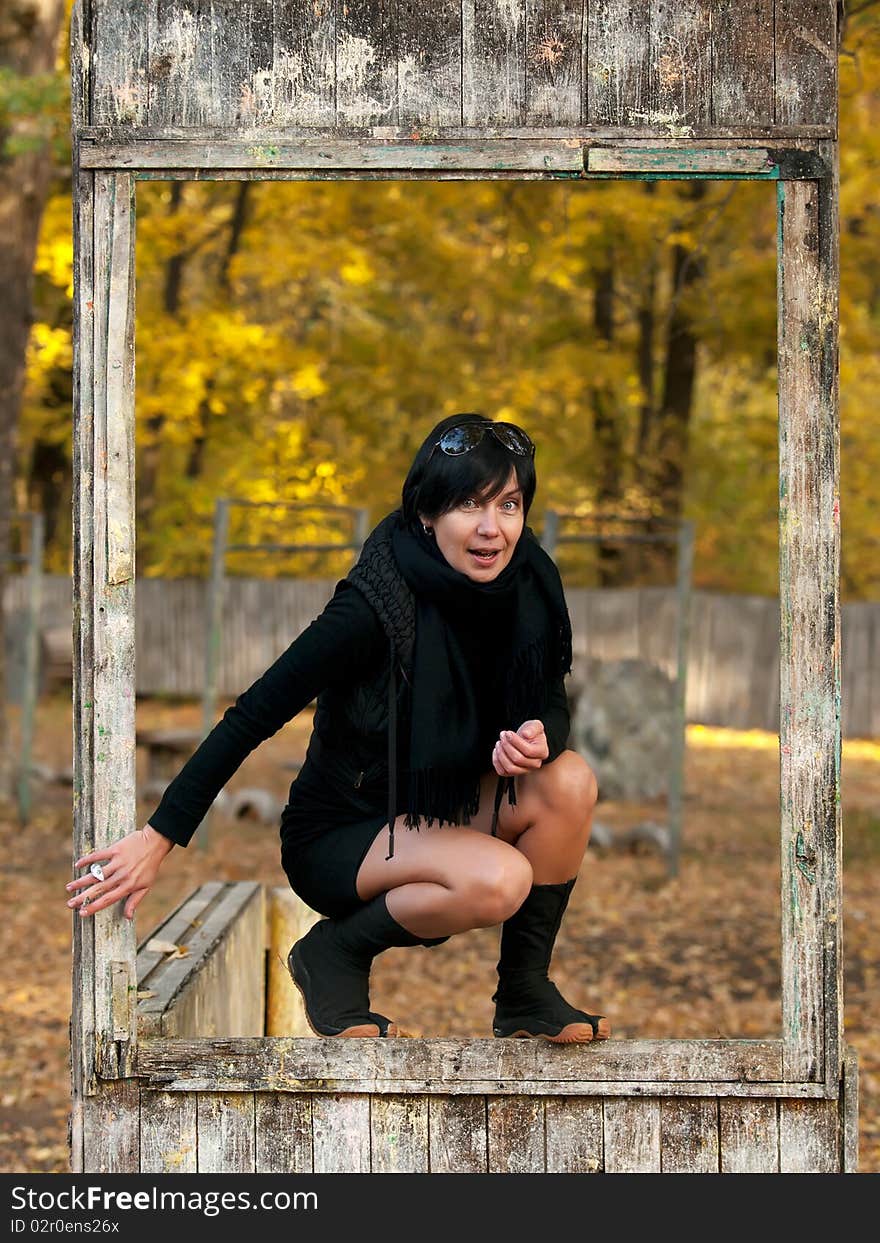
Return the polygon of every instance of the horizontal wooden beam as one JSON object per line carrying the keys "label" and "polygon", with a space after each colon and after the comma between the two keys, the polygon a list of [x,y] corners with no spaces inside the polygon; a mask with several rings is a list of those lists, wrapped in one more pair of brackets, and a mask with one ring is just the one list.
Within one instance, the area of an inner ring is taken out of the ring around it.
{"label": "horizontal wooden beam", "polygon": [[367,129],[303,127],[257,127],[237,130],[229,126],[148,126],[97,125],[80,127],[75,134],[80,142],[97,141],[132,146],[145,142],[219,142],[232,141],[272,145],[346,141],[356,144],[383,142],[444,143],[514,140],[533,144],[561,140],[575,140],[580,146],[619,140],[628,145],[642,141],[652,143],[677,140],[698,142],[700,146],[740,144],[764,146],[803,141],[812,142],[835,137],[833,127],[825,125],[753,126],[726,127],[712,126],[551,126],[531,127],[498,125],[477,127],[386,126],[376,125]]}
{"label": "horizontal wooden beam", "polygon": [[682,176],[687,177],[738,177],[773,179],[813,179],[825,176],[828,170],[817,152],[795,148],[727,147],[662,146],[622,145],[590,147],[585,154],[586,169],[591,174],[636,175],[654,177]]}
{"label": "horizontal wooden beam", "polygon": [[539,1043],[472,1039],[409,1039],[341,1042],[316,1038],[260,1038],[232,1039],[144,1039],[140,1045],[137,1076],[148,1085],[178,1091],[316,1091],[541,1094],[632,1094],[823,1096],[824,1085],[783,1084],[781,1040],[612,1041],[590,1046],[551,1048]]}
{"label": "horizontal wooden beam", "polygon": [[145,141],[137,144],[83,143],[80,149],[80,163],[83,168],[273,169],[278,168],[312,170],[426,170],[460,169],[550,172],[583,172],[583,145],[579,139],[561,139],[550,142],[507,140],[436,143],[305,139],[298,141],[266,142],[261,138],[256,140],[194,141]]}

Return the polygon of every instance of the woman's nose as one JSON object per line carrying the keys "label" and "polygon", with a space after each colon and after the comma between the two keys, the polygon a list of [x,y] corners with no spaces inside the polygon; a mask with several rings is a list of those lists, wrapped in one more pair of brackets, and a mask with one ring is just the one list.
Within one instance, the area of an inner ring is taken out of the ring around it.
{"label": "woman's nose", "polygon": [[478,527],[478,531],[482,534],[492,535],[497,532],[497,524],[494,509],[482,511],[479,518]]}

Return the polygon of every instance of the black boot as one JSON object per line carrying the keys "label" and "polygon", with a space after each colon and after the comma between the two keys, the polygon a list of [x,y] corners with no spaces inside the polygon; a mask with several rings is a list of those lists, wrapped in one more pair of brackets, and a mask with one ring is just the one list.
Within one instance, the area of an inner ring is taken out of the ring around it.
{"label": "black boot", "polygon": [[339,919],[324,919],[315,924],[291,949],[288,956],[288,966],[292,979],[302,995],[309,1024],[316,1034],[327,1036],[397,1036],[396,1024],[369,1009],[369,974],[374,956],[390,947],[438,943],[445,938],[424,940],[407,931],[388,912],[385,895],[381,894],[351,914]]}
{"label": "black boot", "polygon": [[554,944],[576,877],[564,883],[534,885],[522,906],[503,925],[498,966],[499,986],[492,999],[496,1004],[493,1032],[496,1037],[540,1037],[556,1043],[582,1042],[608,1038],[610,1025],[604,1016],[588,1014],[571,1006],[547,977]]}

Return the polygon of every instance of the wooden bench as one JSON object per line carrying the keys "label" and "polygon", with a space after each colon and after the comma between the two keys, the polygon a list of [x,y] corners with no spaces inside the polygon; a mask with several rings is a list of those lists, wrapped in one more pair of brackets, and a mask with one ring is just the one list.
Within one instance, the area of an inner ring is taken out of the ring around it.
{"label": "wooden bench", "polygon": [[288,949],[319,917],[286,888],[265,889],[257,882],[208,882],[198,888],[139,945],[136,958],[139,1036],[222,1037],[313,1034],[306,1021],[300,995],[291,982],[285,962]]}
{"label": "wooden bench", "polygon": [[168,782],[176,775],[184,761],[189,758],[203,738],[200,730],[179,729],[137,729],[136,734],[136,745],[145,749],[147,757],[146,785],[160,781]]}

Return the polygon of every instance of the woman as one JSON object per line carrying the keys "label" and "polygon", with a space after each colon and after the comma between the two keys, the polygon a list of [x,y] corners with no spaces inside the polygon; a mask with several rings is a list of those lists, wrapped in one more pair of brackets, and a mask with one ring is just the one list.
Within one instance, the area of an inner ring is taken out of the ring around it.
{"label": "woman", "polygon": [[534,445],[522,429],[475,414],[458,414],[440,422],[421,445],[404,484],[401,506],[374,528],[354,566],[322,613],[231,707],[173,781],[144,829],[77,861],[77,868],[101,861],[104,867],[71,882],[69,905],[85,916],[126,898],[125,916],[131,918],[175,842],[185,847],[216,795],[248,754],[317,696],[312,739],[281,819],[282,863],[295,893],[324,916],[290,951],[288,964],[314,1032],[328,1036],[394,1036],[397,1026],[369,1009],[368,978],[374,956],[391,946],[434,945],[468,929],[503,923],[493,1033],[566,1043],[608,1038],[609,1020],[571,1007],[547,977],[553,946],[588,840],[597,790],[594,776],[580,756],[565,748],[570,722],[563,680],[571,665],[571,629],[558,571],[525,523],[535,492]]}

